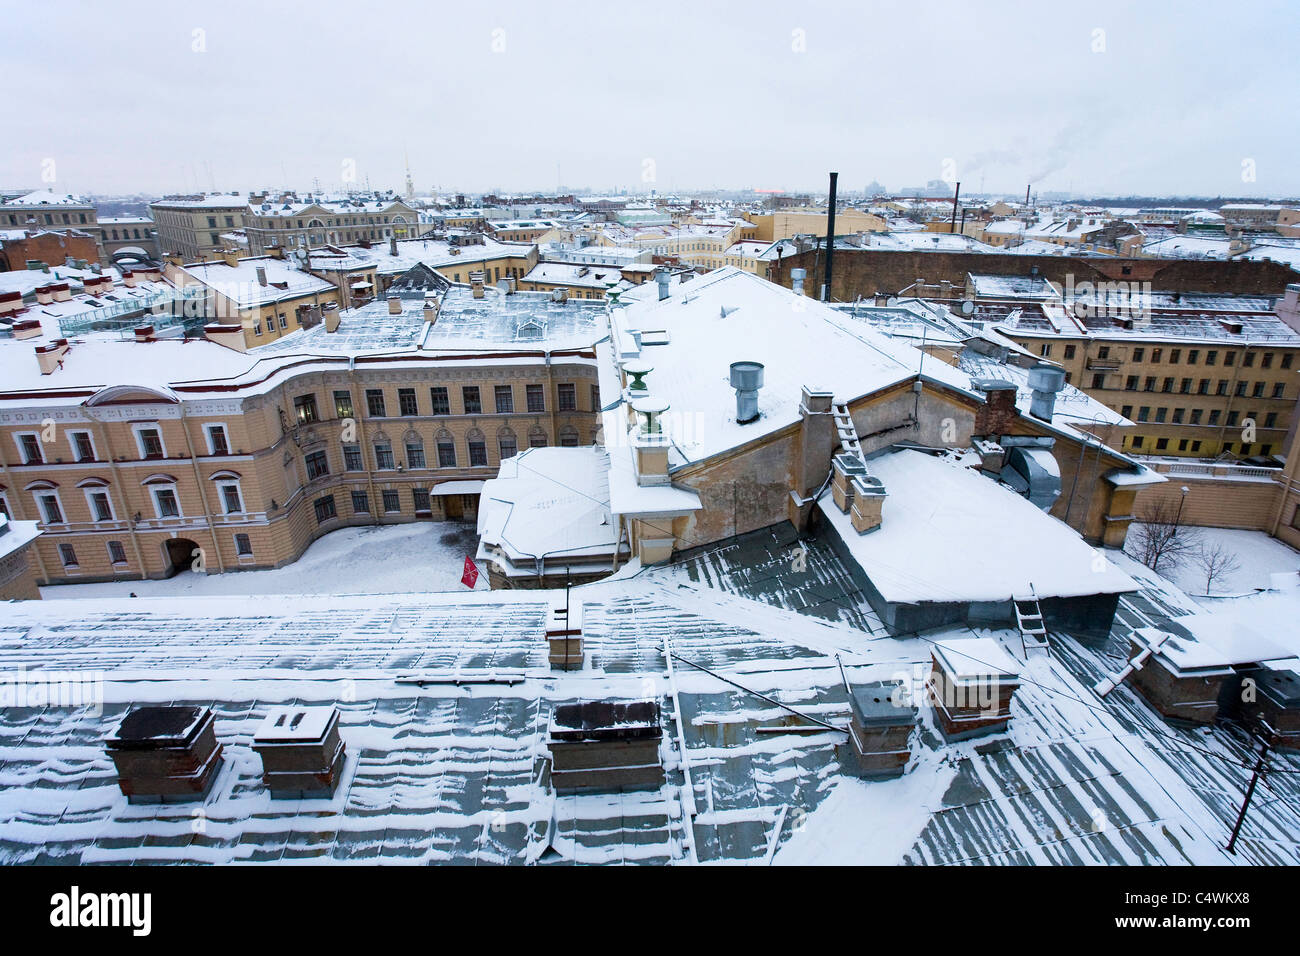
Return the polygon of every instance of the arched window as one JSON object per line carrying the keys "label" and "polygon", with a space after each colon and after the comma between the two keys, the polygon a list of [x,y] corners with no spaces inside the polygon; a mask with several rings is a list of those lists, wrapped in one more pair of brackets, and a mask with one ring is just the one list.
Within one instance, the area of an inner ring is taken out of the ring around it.
{"label": "arched window", "polygon": [[414,470],[427,468],[423,439],[414,429],[407,431],[403,439],[405,451],[407,468]]}
{"label": "arched window", "polygon": [[500,460],[503,461],[514,456],[518,453],[518,444],[517,437],[513,430],[508,427],[502,427],[497,433]]}

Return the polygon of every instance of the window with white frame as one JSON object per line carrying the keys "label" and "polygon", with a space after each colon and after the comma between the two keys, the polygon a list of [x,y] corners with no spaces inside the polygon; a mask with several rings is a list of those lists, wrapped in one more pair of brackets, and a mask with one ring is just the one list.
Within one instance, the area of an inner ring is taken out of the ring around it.
{"label": "window with white frame", "polygon": [[142,459],[158,459],[166,457],[165,447],[160,427],[155,424],[138,424],[132,427],[136,437],[139,454]]}
{"label": "window with white frame", "polygon": [[14,435],[24,464],[42,464],[44,460],[39,432],[25,432]]}
{"label": "window with white frame", "polygon": [[241,557],[252,557],[253,553],[250,536],[245,533],[236,533],[234,539],[237,556]]}
{"label": "window with white frame", "polygon": [[127,563],[127,557],[124,547],[120,541],[114,540],[107,541],[107,549],[110,562],[115,565],[123,565]]}
{"label": "window with white frame", "polygon": [[78,567],[78,560],[72,544],[62,543],[58,547],[61,561],[64,567],[69,569]]}
{"label": "window with white frame", "polygon": [[91,433],[87,431],[73,431],[68,433],[76,462],[89,462],[97,460]]}
{"label": "window with white frame", "polygon": [[92,521],[105,522],[114,520],[114,516],[109,493],[107,488],[103,486],[92,486],[84,489],[85,495]]}
{"label": "window with white frame", "polygon": [[225,424],[210,424],[205,427],[209,455],[228,455],[230,451],[226,428]]}
{"label": "window with white frame", "polygon": [[35,496],[42,518],[46,524],[60,524],[64,522],[63,509],[57,492],[52,490],[36,491]]}
{"label": "window with white frame", "polygon": [[175,484],[155,484],[149,486],[151,495],[154,503],[156,515],[160,519],[176,517],[181,517],[181,512]]}
{"label": "window with white frame", "polygon": [[216,482],[223,513],[228,514],[238,514],[244,511],[239,481],[235,479],[224,479]]}

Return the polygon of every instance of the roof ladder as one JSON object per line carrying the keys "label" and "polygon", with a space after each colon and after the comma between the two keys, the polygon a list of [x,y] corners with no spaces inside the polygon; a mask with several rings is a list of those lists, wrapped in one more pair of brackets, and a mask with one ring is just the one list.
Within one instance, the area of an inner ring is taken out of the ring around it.
{"label": "roof ladder", "polygon": [[859,459],[865,467],[866,463],[855,426],[853,422],[846,402],[832,402],[832,410],[836,431],[844,453],[849,454]]}
{"label": "roof ladder", "polygon": [[1013,596],[1012,601],[1017,625],[1022,641],[1022,649],[1027,660],[1030,649],[1041,649],[1051,653],[1041,607],[1035,590],[1031,584],[1029,596]]}

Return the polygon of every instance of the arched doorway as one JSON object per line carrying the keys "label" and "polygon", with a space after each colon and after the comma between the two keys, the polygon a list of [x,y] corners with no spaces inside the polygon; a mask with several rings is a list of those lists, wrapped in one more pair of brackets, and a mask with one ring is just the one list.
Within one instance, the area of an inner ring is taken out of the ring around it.
{"label": "arched doorway", "polygon": [[167,565],[166,577],[170,578],[181,572],[191,570],[199,547],[193,540],[186,538],[171,538],[164,543],[164,555]]}

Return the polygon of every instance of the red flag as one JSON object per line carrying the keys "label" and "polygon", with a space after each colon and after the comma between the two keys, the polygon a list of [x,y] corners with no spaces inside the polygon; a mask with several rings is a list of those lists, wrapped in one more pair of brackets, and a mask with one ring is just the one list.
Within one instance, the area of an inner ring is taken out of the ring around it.
{"label": "red flag", "polygon": [[461,581],[468,588],[473,589],[479,576],[479,572],[474,562],[471,557],[466,556],[464,565],[464,569]]}

